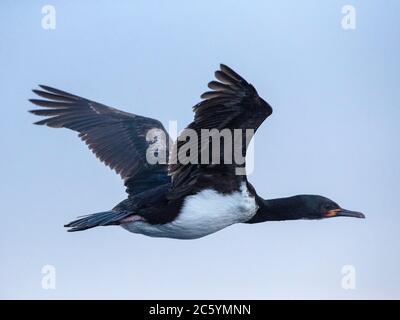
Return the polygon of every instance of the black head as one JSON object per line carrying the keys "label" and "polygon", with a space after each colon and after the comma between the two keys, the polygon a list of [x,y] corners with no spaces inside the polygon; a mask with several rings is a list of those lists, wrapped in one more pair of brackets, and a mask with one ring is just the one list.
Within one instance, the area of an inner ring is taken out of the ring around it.
{"label": "black head", "polygon": [[291,197],[265,200],[258,196],[256,199],[258,207],[258,210],[255,216],[246,223],[257,223],[267,221],[278,221],[304,219],[322,219],[342,216],[342,217],[365,218],[364,214],[362,213],[341,208],[337,203],[325,197],[317,195],[299,195]]}
{"label": "black head", "polygon": [[299,195],[301,196],[296,196],[298,201],[298,206],[296,211],[300,214],[302,219],[320,219],[336,217],[345,217],[362,218],[366,218],[362,213],[341,208],[337,203],[325,197],[317,195]]}

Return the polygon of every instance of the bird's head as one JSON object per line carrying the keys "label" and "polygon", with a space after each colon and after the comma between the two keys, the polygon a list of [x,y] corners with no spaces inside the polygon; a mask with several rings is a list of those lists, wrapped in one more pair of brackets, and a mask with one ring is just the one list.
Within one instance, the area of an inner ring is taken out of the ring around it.
{"label": "bird's head", "polygon": [[335,202],[325,197],[317,195],[298,195],[291,197],[265,200],[257,196],[258,211],[254,217],[247,222],[250,223],[257,223],[265,221],[280,221],[287,220],[310,219],[314,220],[337,217],[342,217],[365,218],[364,214],[360,212],[352,211],[344,209]]}
{"label": "bird's head", "polygon": [[348,210],[341,207],[334,201],[322,196],[316,195],[300,195],[298,200],[301,203],[298,208],[301,212],[302,218],[307,219],[321,219],[337,217],[346,217],[361,218],[365,218],[364,214],[360,212]]}

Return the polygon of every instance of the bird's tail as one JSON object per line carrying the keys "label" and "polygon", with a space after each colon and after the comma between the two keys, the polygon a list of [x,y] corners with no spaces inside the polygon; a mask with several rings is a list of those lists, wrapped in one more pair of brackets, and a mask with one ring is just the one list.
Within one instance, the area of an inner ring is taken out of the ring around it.
{"label": "bird's tail", "polygon": [[80,217],[80,218],[69,223],[63,226],[71,229],[67,231],[70,232],[81,231],[99,226],[119,225],[119,221],[132,214],[131,213],[123,212],[119,212],[111,210],[111,211],[100,212]]}

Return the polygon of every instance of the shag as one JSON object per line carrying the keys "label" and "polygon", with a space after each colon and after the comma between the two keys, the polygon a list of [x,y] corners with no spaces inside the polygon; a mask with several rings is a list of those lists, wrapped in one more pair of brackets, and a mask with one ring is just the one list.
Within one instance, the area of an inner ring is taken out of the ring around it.
{"label": "shag", "polygon": [[[149,139],[147,133],[151,130],[159,130],[166,138],[161,148],[167,153],[167,159],[170,159],[169,136],[160,121],[119,110],[48,86],[40,85],[41,90],[32,91],[43,99],[31,99],[31,103],[45,108],[30,110],[33,114],[47,117],[34,124],[58,128],[67,128],[78,132],[79,136],[99,159],[120,175],[124,182],[128,197],[110,210],[81,217],[65,225],[69,231],[79,231],[101,226],[118,225],[131,232],[154,237],[162,237],[182,239],[193,239],[203,237],[236,223],[258,223],[266,221],[274,221],[304,219],[322,219],[343,216],[347,217],[364,218],[362,213],[343,209],[335,202],[325,197],[317,195],[300,195],[284,198],[267,200],[260,197],[247,179],[246,174],[237,174],[237,168],[243,164],[225,162],[197,163],[164,162],[149,163],[146,154],[157,139]],[[203,100],[193,107],[194,121],[187,127],[200,135],[203,129],[229,130],[229,132],[252,129],[254,133],[265,119],[272,114],[272,107],[259,96],[255,88],[242,77],[226,65],[221,64],[220,69],[215,72],[216,81],[212,81],[207,85],[211,90],[200,96]],[[185,139],[178,139],[171,150],[178,152],[185,144]],[[239,150],[245,155],[248,143],[243,143]],[[220,151],[220,158],[224,159],[224,151]]]}

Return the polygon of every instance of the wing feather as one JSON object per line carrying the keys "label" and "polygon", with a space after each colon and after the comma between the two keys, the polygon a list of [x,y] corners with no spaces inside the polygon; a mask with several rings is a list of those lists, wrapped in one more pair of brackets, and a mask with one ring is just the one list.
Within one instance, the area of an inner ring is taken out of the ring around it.
{"label": "wing feather", "polygon": [[[147,132],[152,129],[160,129],[165,135],[165,143],[169,143],[169,136],[161,123],[157,120],[121,111],[49,86],[39,85],[42,90],[34,89],[33,92],[43,99],[31,99],[31,103],[44,108],[31,110],[34,115],[47,117],[34,124],[58,128],[67,128],[78,132],[79,136],[98,159],[114,170],[124,179],[128,193],[133,194],[150,187],[169,182],[166,163],[150,165],[146,159],[146,151],[150,144],[146,139]],[[144,172],[152,183],[145,183],[143,179]],[[168,157],[168,149],[166,144],[164,148]]]}
{"label": "wing feather", "polygon": [[[214,80],[208,83],[208,87],[213,91],[207,91],[201,95],[202,101],[193,107],[194,115],[194,121],[186,128],[195,130],[200,138],[202,129],[216,129],[220,131],[224,129],[229,129],[232,133],[234,129],[253,129],[254,133],[261,124],[272,112],[271,106],[260,97],[254,87],[250,84],[240,75],[226,65],[220,64],[220,70],[215,71],[215,76],[218,81]],[[224,154],[221,147],[220,158],[220,164],[193,164],[171,163],[169,166],[169,172],[172,177],[172,190],[169,195],[169,198],[176,198],[193,191],[193,187],[201,177],[207,175],[208,170],[216,170],[234,172],[235,163],[228,165],[224,163]],[[180,136],[172,149],[174,154],[179,154],[179,151],[184,145],[186,149],[192,142],[188,142]],[[197,144],[199,157],[202,157],[201,140]],[[245,156],[247,146],[242,144],[242,152]]]}

